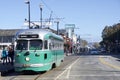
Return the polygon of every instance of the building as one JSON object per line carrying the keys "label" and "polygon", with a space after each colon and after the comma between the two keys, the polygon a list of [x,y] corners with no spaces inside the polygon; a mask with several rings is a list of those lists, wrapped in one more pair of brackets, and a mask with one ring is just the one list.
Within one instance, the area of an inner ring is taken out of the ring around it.
{"label": "building", "polygon": [[14,40],[14,36],[17,31],[21,29],[0,29],[0,50],[1,50],[3,46],[7,46],[12,45],[12,43]]}
{"label": "building", "polygon": [[75,24],[66,24],[65,27],[68,38],[70,38],[72,40],[73,44],[73,45],[77,43],[77,37],[75,33],[74,34]]}

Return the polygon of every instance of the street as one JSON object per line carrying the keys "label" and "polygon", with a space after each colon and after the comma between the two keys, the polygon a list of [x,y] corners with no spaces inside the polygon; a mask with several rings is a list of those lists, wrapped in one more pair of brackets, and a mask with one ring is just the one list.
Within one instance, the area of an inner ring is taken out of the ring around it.
{"label": "street", "polygon": [[12,73],[7,76],[2,76],[1,79],[4,80],[120,80],[120,61],[119,57],[120,55],[86,55],[81,54],[77,55],[74,55],[66,56],[64,62],[58,67],[52,70],[48,71],[44,73],[26,75],[22,74],[17,74],[16,72]]}

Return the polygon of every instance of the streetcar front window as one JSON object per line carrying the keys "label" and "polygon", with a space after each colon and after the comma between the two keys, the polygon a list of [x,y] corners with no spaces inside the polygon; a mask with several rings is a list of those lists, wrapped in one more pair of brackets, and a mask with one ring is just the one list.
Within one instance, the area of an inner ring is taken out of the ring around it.
{"label": "streetcar front window", "polygon": [[41,50],[43,45],[43,44],[42,40],[30,40],[30,50]]}
{"label": "streetcar front window", "polygon": [[26,40],[18,40],[17,42],[16,49],[19,50],[27,50],[28,48],[28,41]]}

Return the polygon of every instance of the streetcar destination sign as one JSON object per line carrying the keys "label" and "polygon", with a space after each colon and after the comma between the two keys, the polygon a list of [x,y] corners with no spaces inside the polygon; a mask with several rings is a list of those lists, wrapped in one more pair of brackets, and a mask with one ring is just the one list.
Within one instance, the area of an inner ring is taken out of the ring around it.
{"label": "streetcar destination sign", "polygon": [[19,38],[38,38],[40,36],[36,34],[32,34],[34,35],[19,35]]}

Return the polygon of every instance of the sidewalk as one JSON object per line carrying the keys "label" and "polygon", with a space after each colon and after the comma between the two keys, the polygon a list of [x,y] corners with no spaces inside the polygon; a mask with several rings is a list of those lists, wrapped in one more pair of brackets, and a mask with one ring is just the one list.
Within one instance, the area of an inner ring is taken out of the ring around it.
{"label": "sidewalk", "polygon": [[73,54],[71,53],[64,53],[65,56],[69,56]]}

